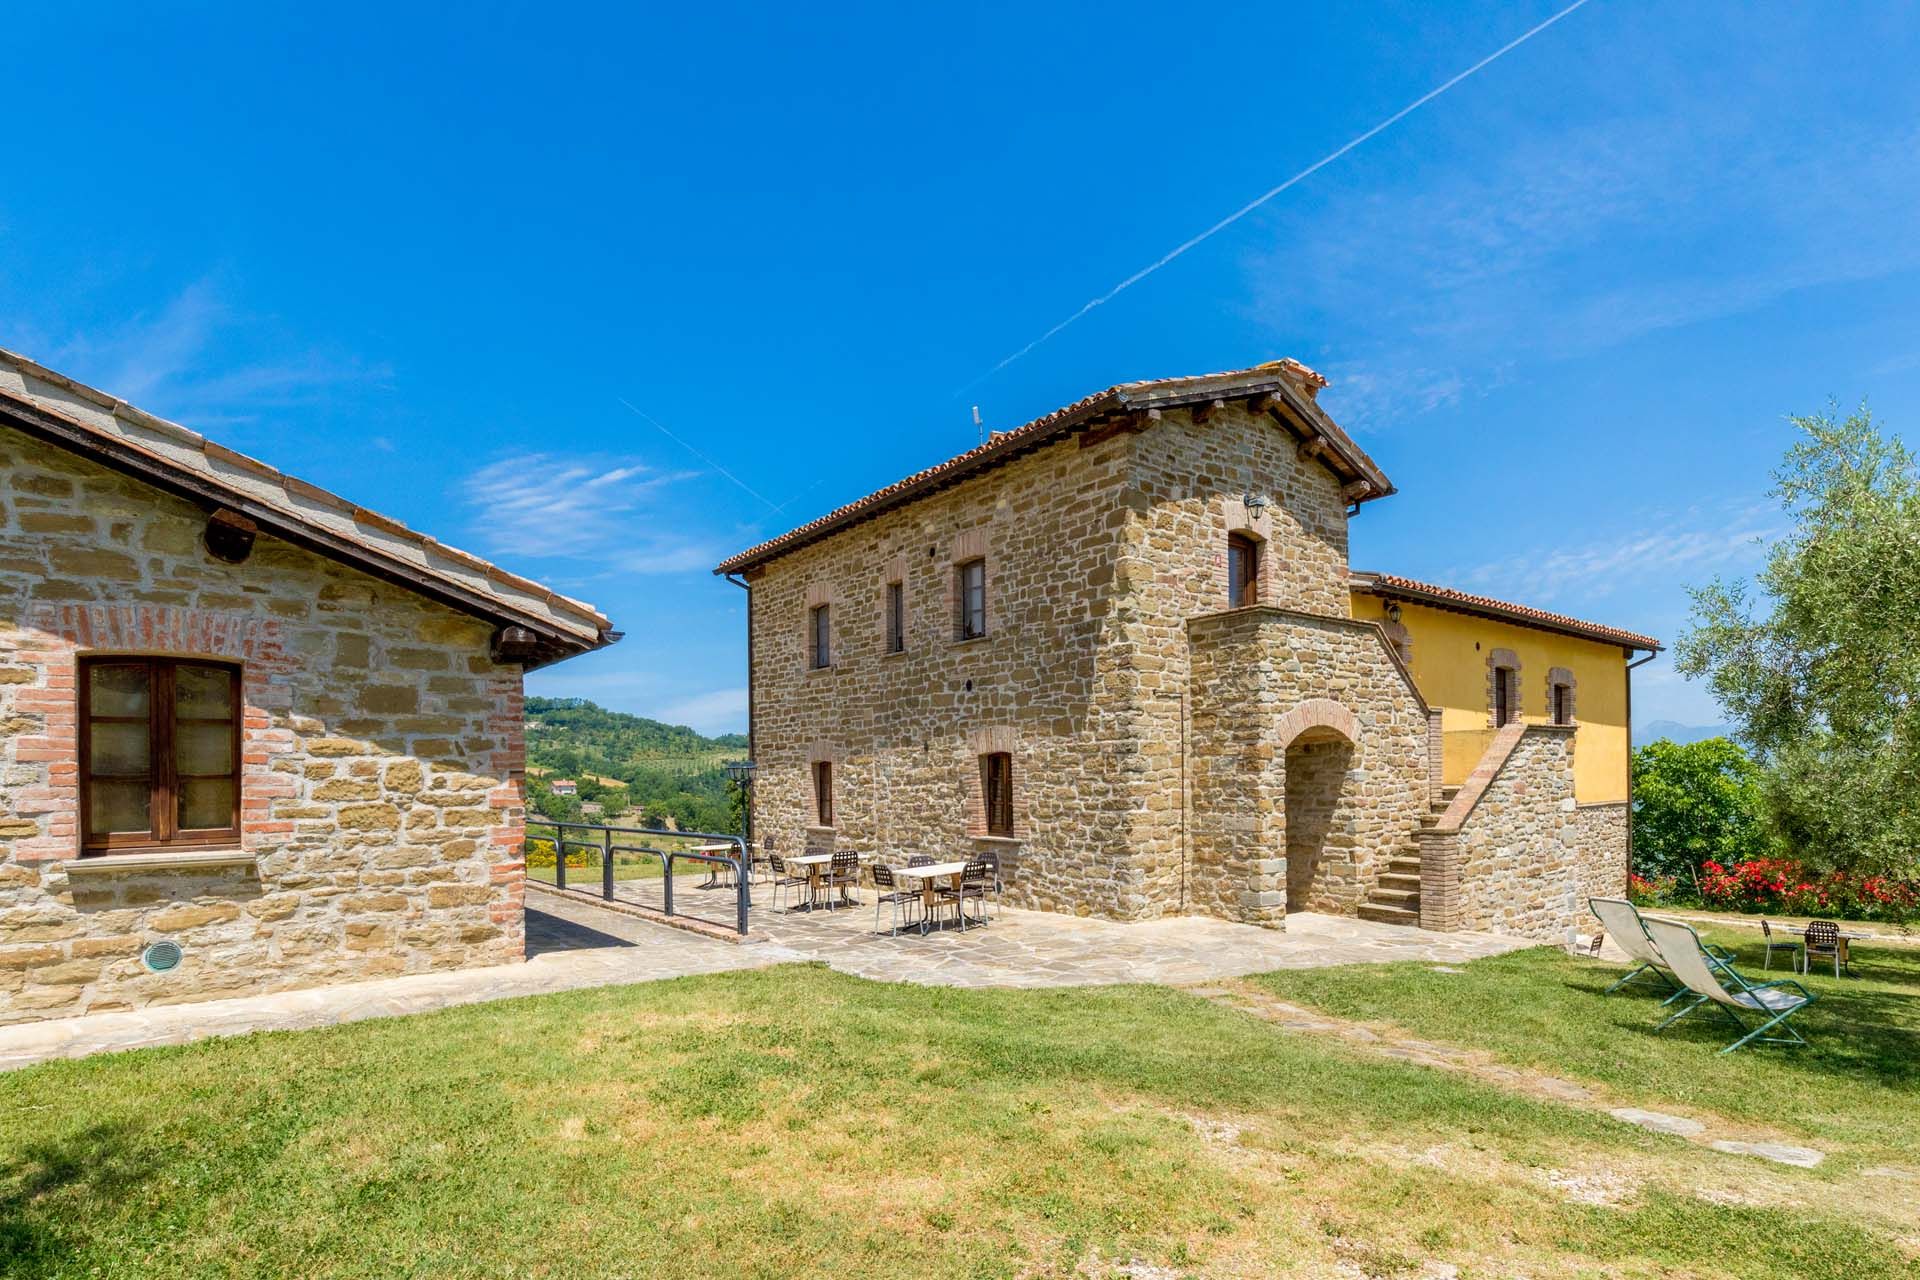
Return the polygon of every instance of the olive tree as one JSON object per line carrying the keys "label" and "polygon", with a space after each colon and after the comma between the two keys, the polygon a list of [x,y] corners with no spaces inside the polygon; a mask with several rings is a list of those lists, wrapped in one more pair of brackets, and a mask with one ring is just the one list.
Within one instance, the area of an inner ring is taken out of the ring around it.
{"label": "olive tree", "polygon": [[1841,421],[1832,413],[1791,419],[1801,435],[1775,473],[1775,493],[1792,522],[1790,531],[1771,548],[1756,583],[1717,581],[1693,592],[1693,623],[1677,646],[1679,671],[1704,677],[1762,766],[1766,816],[1785,852],[1811,867],[1912,877],[1920,871],[1920,487],[1914,457],[1896,437],[1882,433],[1865,408]]}

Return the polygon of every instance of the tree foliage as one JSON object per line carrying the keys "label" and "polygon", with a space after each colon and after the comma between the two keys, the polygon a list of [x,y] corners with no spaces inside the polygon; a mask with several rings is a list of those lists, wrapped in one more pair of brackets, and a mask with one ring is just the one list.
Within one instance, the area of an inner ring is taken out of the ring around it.
{"label": "tree foliage", "polygon": [[1920,480],[1913,457],[1897,438],[1883,434],[1865,409],[1840,421],[1831,413],[1792,420],[1802,434],[1775,474],[1776,494],[1793,523],[1789,533],[1771,548],[1756,585],[1717,581],[1694,592],[1694,624],[1678,645],[1678,669],[1687,676],[1704,676],[1763,767],[1766,816],[1788,855],[1815,867],[1913,877],[1920,866],[1920,542]]}
{"label": "tree foliage", "polygon": [[[526,698],[528,762],[548,772],[546,777],[529,777],[529,804],[538,814],[564,821],[581,821],[583,801],[601,804],[603,813],[594,821],[614,821],[621,813],[643,825],[695,831],[726,832],[738,830],[738,819],[723,761],[746,755],[747,739],[737,733],[709,739],[693,730],[603,708],[585,699]],[[552,777],[571,778],[579,787],[576,796],[553,795],[550,784]]]}
{"label": "tree foliage", "polygon": [[1738,744],[1722,736],[1685,744],[1662,739],[1635,750],[1632,762],[1634,806],[1634,871],[1645,877],[1673,877],[1690,886],[1699,866],[1708,860],[1732,864],[1764,854],[1768,842],[1763,821],[1761,771]]}

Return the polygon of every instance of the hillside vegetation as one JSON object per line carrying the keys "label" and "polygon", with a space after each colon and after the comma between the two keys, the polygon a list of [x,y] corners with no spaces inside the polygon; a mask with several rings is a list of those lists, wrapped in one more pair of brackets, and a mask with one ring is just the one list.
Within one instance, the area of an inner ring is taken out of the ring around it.
{"label": "hillside vegetation", "polygon": [[[714,832],[734,832],[740,823],[724,763],[747,755],[747,739],[738,733],[709,738],[689,728],[609,710],[582,698],[526,698],[529,807],[537,814],[560,821],[581,821],[586,803],[602,806],[594,820],[626,825],[645,825]],[[572,779],[579,786],[576,796],[554,795],[551,784],[558,778]]]}

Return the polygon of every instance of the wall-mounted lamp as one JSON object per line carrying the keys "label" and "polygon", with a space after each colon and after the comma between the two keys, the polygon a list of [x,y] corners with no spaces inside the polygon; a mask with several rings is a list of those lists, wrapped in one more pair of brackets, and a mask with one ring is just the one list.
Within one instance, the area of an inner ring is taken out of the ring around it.
{"label": "wall-mounted lamp", "polygon": [[1401,609],[1398,603],[1389,602],[1385,609],[1386,616],[1391,622],[1398,623],[1401,618]]}
{"label": "wall-mounted lamp", "polygon": [[1242,501],[1250,519],[1257,520],[1271,502],[1266,496],[1252,493],[1244,494]]}

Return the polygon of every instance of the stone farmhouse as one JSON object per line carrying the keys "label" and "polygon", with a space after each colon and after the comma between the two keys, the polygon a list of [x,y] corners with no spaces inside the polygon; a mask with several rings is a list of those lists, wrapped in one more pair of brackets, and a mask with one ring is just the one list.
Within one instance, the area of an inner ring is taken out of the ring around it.
{"label": "stone farmhouse", "polygon": [[1586,894],[1624,889],[1628,854],[1629,664],[1660,646],[1646,636],[1348,566],[1348,519],[1396,490],[1379,467],[1317,404],[1324,378],[1286,359],[1237,372],[1123,384],[1090,396],[721,563],[717,570],[748,589],[755,840],[776,853],[848,846],[892,856],[997,853],[1011,903],[1130,920],[1194,912],[1280,927],[1291,909],[1558,940],[1579,920]]}
{"label": "stone farmhouse", "polygon": [[17,356],[0,351],[0,1024],[520,959],[524,954],[522,673],[618,639],[600,613]]}

